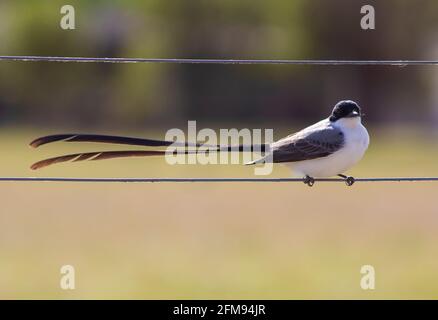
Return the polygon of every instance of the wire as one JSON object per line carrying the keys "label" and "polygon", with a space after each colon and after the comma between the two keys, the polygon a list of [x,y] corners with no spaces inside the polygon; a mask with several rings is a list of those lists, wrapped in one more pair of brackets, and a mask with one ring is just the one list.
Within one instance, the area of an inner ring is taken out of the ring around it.
{"label": "wire", "polygon": [[[367,66],[371,65],[388,66],[403,66],[414,65],[419,66],[434,65],[438,65],[438,60],[288,60],[266,59],[175,59],[153,58],[115,58],[93,57],[70,57],[48,56],[0,56],[0,61],[43,62],[65,62],[88,63],[166,63],[189,64],[251,64],[290,65],[346,65]],[[120,183],[148,183],[183,182],[202,182],[206,183],[215,182],[303,182],[303,179],[297,178],[100,178],[36,177],[0,177],[0,182],[72,182],[95,183],[105,183],[109,182]],[[356,178],[354,182],[415,182],[438,181],[438,177],[398,177],[393,178]],[[345,182],[345,179],[331,178],[315,178],[315,182]]]}
{"label": "wire", "polygon": [[[303,179],[299,178],[81,178],[59,177],[0,177],[0,182],[69,182],[92,183],[180,183],[184,182],[197,183],[233,182],[237,183],[248,182],[254,183],[263,182],[267,183],[288,182],[303,182]],[[355,178],[355,182],[434,182],[438,182],[438,177],[386,177],[382,178]],[[335,178],[314,178],[315,182],[341,182],[345,183],[345,179]]]}
{"label": "wire", "polygon": [[403,66],[414,65],[418,66],[433,65],[438,65],[438,60],[294,60],[260,59],[194,59],[138,58],[116,58],[94,57],[68,57],[46,56],[0,56],[0,61],[43,62],[62,62],[93,63],[166,63],[189,64],[243,64],[296,65],[349,65],[364,66],[368,65],[391,66]]}

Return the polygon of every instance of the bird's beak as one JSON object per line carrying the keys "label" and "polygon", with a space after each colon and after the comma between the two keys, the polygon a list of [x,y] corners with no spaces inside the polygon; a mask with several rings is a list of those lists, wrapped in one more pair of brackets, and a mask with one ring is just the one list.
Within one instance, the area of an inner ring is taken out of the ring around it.
{"label": "bird's beak", "polygon": [[347,117],[352,118],[356,117],[360,117],[363,115],[361,114],[356,111],[352,111]]}

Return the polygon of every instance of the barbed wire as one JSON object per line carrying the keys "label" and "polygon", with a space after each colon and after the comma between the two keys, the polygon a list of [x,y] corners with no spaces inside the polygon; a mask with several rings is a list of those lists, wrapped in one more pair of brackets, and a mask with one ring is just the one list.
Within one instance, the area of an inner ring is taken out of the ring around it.
{"label": "barbed wire", "polygon": [[333,59],[321,60],[304,59],[300,60],[278,59],[189,59],[167,58],[119,58],[97,57],[74,57],[52,56],[31,56],[23,55],[9,56],[5,55],[0,57],[0,61],[42,62],[61,62],[92,63],[162,63],[185,64],[243,64],[298,65],[345,65],[368,66],[372,65],[387,66],[409,66],[407,65],[423,66],[438,65],[438,60],[337,60]]}
{"label": "barbed wire", "polygon": [[[291,182],[299,182],[303,183],[303,178],[84,178],[62,177],[0,177],[0,182],[62,182],[97,183],[170,183],[168,182],[177,183],[209,183],[228,182],[241,183],[246,182],[263,183],[276,183],[280,182],[284,183]],[[438,177],[382,177],[380,178],[355,178],[354,182],[438,182]],[[345,179],[339,178],[315,178],[314,182],[341,182],[345,183]]]}

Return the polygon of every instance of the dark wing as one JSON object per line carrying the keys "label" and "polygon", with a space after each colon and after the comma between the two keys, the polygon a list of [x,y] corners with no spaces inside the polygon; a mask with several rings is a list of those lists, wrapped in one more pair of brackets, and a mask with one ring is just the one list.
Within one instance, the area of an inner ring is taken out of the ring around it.
{"label": "dark wing", "polygon": [[339,150],[344,144],[344,135],[341,130],[333,127],[325,127],[323,128],[316,128],[313,130],[305,130],[280,140],[272,144],[273,163],[294,162],[319,158],[328,156]]}

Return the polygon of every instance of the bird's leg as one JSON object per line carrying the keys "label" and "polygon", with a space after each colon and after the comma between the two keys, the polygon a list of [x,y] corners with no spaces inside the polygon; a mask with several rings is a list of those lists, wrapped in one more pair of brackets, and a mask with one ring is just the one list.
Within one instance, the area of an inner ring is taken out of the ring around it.
{"label": "bird's leg", "polygon": [[355,178],[351,176],[347,176],[342,174],[338,174],[338,176],[346,180],[345,181],[345,182],[347,186],[352,186],[355,182]]}
{"label": "bird's leg", "polygon": [[303,178],[303,182],[310,187],[312,187],[314,185],[315,181],[315,179],[314,178],[307,175]]}

